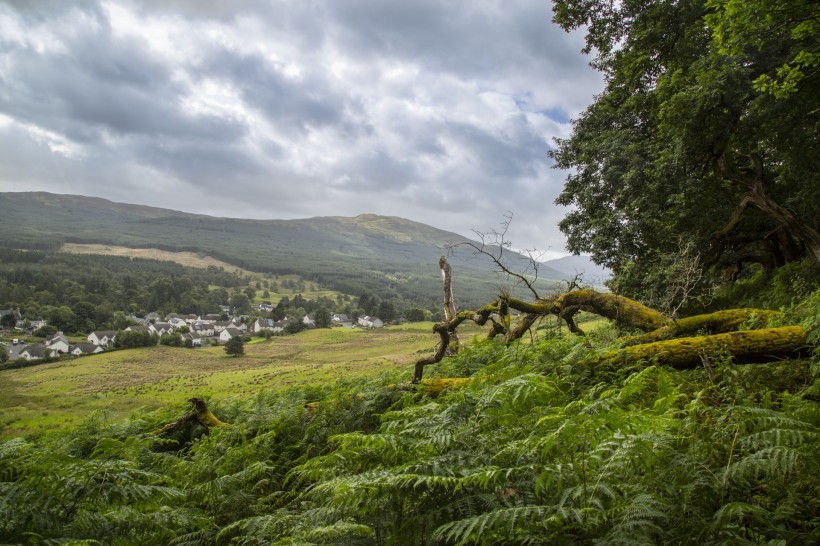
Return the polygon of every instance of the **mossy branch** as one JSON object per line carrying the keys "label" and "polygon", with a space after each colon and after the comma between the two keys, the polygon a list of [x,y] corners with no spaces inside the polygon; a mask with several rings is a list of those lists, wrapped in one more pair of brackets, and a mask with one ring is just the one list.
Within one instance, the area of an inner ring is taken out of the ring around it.
{"label": "mossy branch", "polygon": [[175,422],[169,423],[155,432],[158,435],[167,435],[189,430],[193,426],[198,424],[208,429],[212,427],[224,427],[229,425],[221,421],[212,413],[203,399],[199,398],[192,398],[188,400],[193,406],[192,410]]}
{"label": "mossy branch", "polygon": [[807,333],[802,326],[786,326],[786,327],[752,330],[694,337],[689,337],[643,344],[623,348],[586,363],[592,365],[615,366],[653,360],[678,369],[692,369],[702,365],[701,356],[704,351],[727,350],[737,363],[767,362],[797,355],[807,346]]}

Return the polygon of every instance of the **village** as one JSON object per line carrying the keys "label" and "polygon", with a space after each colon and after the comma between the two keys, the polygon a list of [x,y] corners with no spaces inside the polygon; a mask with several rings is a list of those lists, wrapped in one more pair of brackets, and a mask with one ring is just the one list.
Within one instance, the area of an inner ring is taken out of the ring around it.
{"label": "village", "polygon": [[[127,317],[131,324],[121,331],[105,330],[93,331],[87,335],[86,341],[71,343],[68,336],[61,331],[47,336],[42,341],[30,342],[23,340],[32,336],[48,322],[44,320],[21,321],[19,311],[11,309],[0,310],[0,319],[8,315],[15,316],[14,326],[3,331],[6,337],[15,335],[7,341],[0,341],[10,361],[33,361],[59,358],[66,355],[76,357],[100,353],[104,351],[128,347],[117,343],[117,336],[127,332],[139,333],[151,340],[151,344],[158,344],[168,336],[174,336],[182,346],[191,348],[223,344],[236,337],[247,339],[253,336],[268,337],[317,327],[315,317],[309,314],[304,316],[297,328],[287,328],[295,319],[274,320],[269,318],[258,318],[254,320],[249,315],[228,316],[235,311],[229,306],[222,306],[222,314],[207,314],[203,316],[171,313],[163,317],[158,312],[152,312],[143,317],[132,315]],[[384,327],[384,322],[377,317],[361,316],[354,322],[344,314],[337,313],[330,316],[330,327],[373,329]],[[257,312],[271,311],[263,305],[252,307]]]}

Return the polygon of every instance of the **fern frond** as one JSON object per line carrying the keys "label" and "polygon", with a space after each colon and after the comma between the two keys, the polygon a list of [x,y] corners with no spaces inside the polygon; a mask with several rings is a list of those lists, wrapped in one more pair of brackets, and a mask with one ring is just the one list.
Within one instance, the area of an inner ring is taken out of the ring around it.
{"label": "fern frond", "polygon": [[434,533],[435,538],[460,545],[471,543],[484,543],[481,538],[486,536],[490,531],[501,531],[511,535],[517,526],[530,525],[536,520],[543,519],[549,512],[549,508],[544,506],[524,506],[520,507],[506,508],[451,522],[437,528]]}

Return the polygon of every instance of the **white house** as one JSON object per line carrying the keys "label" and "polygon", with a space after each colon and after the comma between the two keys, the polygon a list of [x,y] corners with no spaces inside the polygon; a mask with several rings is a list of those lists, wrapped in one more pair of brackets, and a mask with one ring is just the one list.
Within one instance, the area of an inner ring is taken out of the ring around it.
{"label": "white house", "polygon": [[289,322],[287,318],[283,320],[274,322],[272,326],[271,331],[274,333],[282,333]]}
{"label": "white house", "polygon": [[358,323],[361,327],[368,328],[382,328],[384,325],[383,321],[376,317],[365,316],[358,318]]}
{"label": "white house", "polygon": [[305,325],[315,325],[315,318],[308,314],[306,314],[302,321]]}
{"label": "white house", "polygon": [[215,335],[215,330],[214,323],[209,321],[198,321],[191,326],[191,331],[197,333],[203,337],[210,337]]}
{"label": "white house", "polygon": [[264,330],[273,331],[274,321],[271,319],[257,319],[252,326],[253,333],[258,333]]}
{"label": "white house", "polygon": [[242,336],[242,332],[237,329],[232,327],[228,327],[221,332],[219,336],[220,341],[226,342],[232,338],[238,336]]}
{"label": "white house", "polygon": [[49,349],[43,344],[38,343],[29,345],[22,351],[19,353],[19,357],[23,358],[27,361],[56,356],[56,352]]}
{"label": "white house", "polygon": [[173,333],[174,328],[171,324],[167,323],[163,323],[157,322],[149,325],[149,330],[153,333],[160,336],[169,333]]}
{"label": "white house", "polygon": [[173,317],[168,320],[168,324],[172,326],[175,329],[184,326],[188,326],[189,323],[185,320],[179,317]]}
{"label": "white house", "polygon": [[189,332],[184,334],[183,335],[183,339],[190,339],[193,347],[202,347],[202,337],[198,333],[194,332]]}
{"label": "white house", "polygon": [[57,333],[46,339],[44,344],[47,349],[57,353],[67,354],[70,350],[70,346],[67,338],[63,335],[62,331]]}
{"label": "white house", "polygon": [[[44,320],[30,320],[30,327],[32,331],[36,330],[46,325],[48,323]],[[23,323],[26,321],[22,321]]]}
{"label": "white house", "polygon": [[220,333],[225,329],[228,327],[233,327],[234,323],[230,321],[217,321],[212,325],[214,325],[214,329],[215,335]]}
{"label": "white house", "polygon": [[331,318],[331,323],[333,326],[352,327],[353,325],[352,321],[348,317],[346,314],[333,314]]}
{"label": "white house", "polygon": [[87,341],[96,345],[105,346],[112,344],[115,340],[116,336],[116,332],[112,331],[94,331],[87,336]]}
{"label": "white house", "polygon": [[104,350],[100,345],[88,342],[90,343],[80,343],[73,347],[70,352],[73,355],[77,356],[93,354],[103,352]]}
{"label": "white house", "polygon": [[233,327],[240,331],[244,333],[248,330],[248,326],[243,322],[234,322]]}

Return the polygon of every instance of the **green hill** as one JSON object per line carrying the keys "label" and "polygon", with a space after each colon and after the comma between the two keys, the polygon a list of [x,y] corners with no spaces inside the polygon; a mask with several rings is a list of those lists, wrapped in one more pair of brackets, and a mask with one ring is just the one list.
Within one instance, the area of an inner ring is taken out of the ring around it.
{"label": "green hill", "polygon": [[[354,218],[327,217],[293,220],[255,220],[213,217],[158,208],[117,203],[98,198],[37,192],[0,193],[0,247],[58,250],[65,243],[97,243],[139,248],[200,252],[246,269],[277,274],[297,274],[342,292],[357,294],[366,291],[422,304],[439,302],[441,292],[438,259],[453,244],[467,242],[463,236],[401,218],[362,214]],[[493,273],[491,260],[460,247],[449,259],[454,269],[456,297],[461,305],[470,307],[484,304],[509,281]],[[541,279],[552,282],[566,278],[566,274],[543,265],[539,272]],[[526,257],[506,251],[511,269],[521,271],[527,265]]]}

